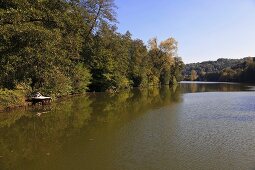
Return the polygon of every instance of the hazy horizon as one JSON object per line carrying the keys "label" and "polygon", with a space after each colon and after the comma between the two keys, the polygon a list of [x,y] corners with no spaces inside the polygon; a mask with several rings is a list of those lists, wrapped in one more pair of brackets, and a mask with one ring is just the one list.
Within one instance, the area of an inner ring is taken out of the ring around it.
{"label": "hazy horizon", "polygon": [[127,1],[116,0],[117,9],[118,27],[118,31],[125,33],[128,29],[132,34],[134,38],[142,39],[146,43],[151,37],[157,37],[159,41],[163,40],[169,37],[173,37],[178,41],[179,47],[179,54],[185,63],[193,63],[211,60],[216,60],[219,58],[230,58],[235,59],[251,56],[255,56],[255,11],[255,0],[217,0],[213,1],[205,0],[178,0],[147,1],[143,0],[137,1],[133,0]]}

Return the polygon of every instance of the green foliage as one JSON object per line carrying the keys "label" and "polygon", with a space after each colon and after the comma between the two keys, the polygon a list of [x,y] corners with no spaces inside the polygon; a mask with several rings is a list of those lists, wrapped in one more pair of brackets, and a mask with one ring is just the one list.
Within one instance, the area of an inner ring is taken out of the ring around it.
{"label": "green foliage", "polygon": [[155,84],[168,85],[172,85],[178,81],[182,80],[182,77],[181,72],[183,68],[183,63],[180,57],[178,57],[177,53],[177,49],[178,49],[176,40],[172,38],[169,38],[164,41],[162,41],[159,46],[157,40],[158,39],[154,38],[149,41],[150,48],[149,55],[149,59],[148,64],[149,62],[150,73],[149,71],[150,76],[149,81],[153,81],[151,83],[155,85]]}
{"label": "green foliage", "polygon": [[185,65],[180,57],[175,57],[174,60],[174,65],[171,67],[170,72],[170,84],[172,84],[173,85],[178,83],[176,82],[179,82],[183,80],[182,71],[185,66]]}
{"label": "green foliage", "polygon": [[211,81],[232,82],[255,82],[255,61],[254,63],[255,58],[249,57],[241,59],[219,59],[216,61],[212,61],[199,63],[187,64],[183,72],[184,76],[186,80],[191,80],[188,75],[190,71],[189,70],[191,69],[197,72],[198,72],[198,80],[203,81]]}
{"label": "green foliage", "polygon": [[223,69],[220,74],[219,81],[225,82],[229,82],[234,81],[237,79],[236,74],[236,73],[233,69],[229,68],[225,68],[227,69]]}
{"label": "green foliage", "polygon": [[131,42],[130,51],[129,49],[130,54],[129,71],[129,77],[135,87],[143,87],[147,86],[148,81],[147,74],[148,54],[147,49],[143,42],[140,40],[134,40]]}
{"label": "green foliage", "polygon": [[14,90],[0,89],[0,111],[1,111],[7,108],[11,108],[19,106],[25,105],[25,91],[19,90]]}
{"label": "green foliage", "polygon": [[90,84],[91,76],[91,75],[88,69],[81,63],[76,65],[72,75],[71,77],[72,81],[73,93],[83,93],[87,91],[88,89],[88,85]]}
{"label": "green foliage", "polygon": [[117,90],[133,87],[146,87],[152,85],[171,84],[182,79],[180,75],[182,69],[181,65],[182,61],[177,55],[177,43],[175,39],[171,38],[161,42],[158,46],[156,39],[152,39],[150,44],[151,48],[148,50],[143,41],[136,39],[132,39],[131,33],[122,34],[118,33],[115,25],[116,19],[115,9],[116,7],[113,0],[73,0],[69,1],[63,0],[14,0],[6,1],[0,0],[0,7],[0,88],[15,89],[17,84],[21,84],[25,82],[31,91],[39,91],[46,95],[57,96],[55,97],[78,93],[83,93],[88,90],[93,91]]}
{"label": "green foliage", "polygon": [[[75,62],[73,61],[79,60],[82,47],[83,38],[82,37],[84,24],[82,15],[79,11],[79,7],[62,0],[28,1],[30,0],[16,1],[14,0],[8,3],[1,2],[0,10],[1,22],[0,31],[0,39],[1,43],[0,48],[0,68],[2,72],[0,75],[1,86],[5,88],[13,89],[16,83],[22,82],[28,79],[32,80],[30,84],[34,91],[38,91],[39,90],[47,94],[50,94],[58,96],[70,94],[71,91],[76,90],[77,87],[72,87],[71,76],[70,72],[74,72],[75,66]],[[86,73],[89,79],[90,76]],[[87,86],[87,83],[83,84]]]}
{"label": "green foliage", "polygon": [[41,91],[44,94],[48,95],[52,94],[54,96],[52,97],[57,97],[67,95],[71,93],[72,91],[72,83],[70,77],[69,77],[64,74],[60,70],[56,69],[52,70],[48,70],[48,72],[45,72],[40,75],[41,81],[38,81],[41,83],[36,83],[34,86],[37,91]]}
{"label": "green foliage", "polygon": [[244,62],[246,60],[244,59],[225,59],[221,58],[216,61],[207,61],[199,63],[196,63],[186,64],[183,71],[184,78],[187,80],[189,80],[189,76],[191,75],[191,71],[194,70],[196,71],[199,77],[199,80],[204,80],[205,76],[205,74],[218,73],[224,69],[226,68],[230,68],[235,66],[239,64]]}

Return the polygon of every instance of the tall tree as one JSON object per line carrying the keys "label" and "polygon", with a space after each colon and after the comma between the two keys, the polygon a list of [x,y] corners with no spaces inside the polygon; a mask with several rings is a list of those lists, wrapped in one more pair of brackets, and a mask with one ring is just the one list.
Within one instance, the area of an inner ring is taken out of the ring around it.
{"label": "tall tree", "polygon": [[158,84],[159,82],[162,84],[168,84],[173,82],[171,75],[171,67],[174,67],[175,61],[174,57],[178,57],[177,54],[177,49],[178,49],[176,40],[172,38],[169,38],[164,41],[160,42],[159,46],[156,38],[152,38],[149,42],[149,46],[150,48],[149,53],[150,61],[149,61],[151,69],[150,77],[150,81],[154,83],[151,84]]}
{"label": "tall tree", "polygon": [[82,5],[85,11],[85,18],[87,25],[88,23],[89,28],[86,34],[85,38],[87,41],[87,39],[93,32],[98,30],[102,24],[110,24],[116,22],[116,15],[115,10],[116,6],[114,2],[114,0],[81,0],[80,4]]}
{"label": "tall tree", "polygon": [[137,39],[139,40],[133,40],[129,51],[130,53],[130,63],[129,75],[131,80],[133,84],[133,86],[138,87],[138,86],[142,87],[147,86],[148,82],[147,73],[148,75],[148,54],[147,49],[143,42],[144,41]]}

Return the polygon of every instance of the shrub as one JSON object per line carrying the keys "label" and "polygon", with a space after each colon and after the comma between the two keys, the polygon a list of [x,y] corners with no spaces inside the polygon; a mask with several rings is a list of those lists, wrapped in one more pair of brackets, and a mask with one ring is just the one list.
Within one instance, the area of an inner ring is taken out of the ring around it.
{"label": "shrub", "polygon": [[0,89],[0,110],[4,110],[4,109],[16,107],[25,105],[25,98],[26,92],[23,90],[14,90]]}
{"label": "shrub", "polygon": [[79,64],[75,66],[74,72],[71,79],[72,79],[72,93],[85,93],[88,88],[89,83],[90,85],[91,75],[89,71],[86,67],[83,66],[83,64]]}

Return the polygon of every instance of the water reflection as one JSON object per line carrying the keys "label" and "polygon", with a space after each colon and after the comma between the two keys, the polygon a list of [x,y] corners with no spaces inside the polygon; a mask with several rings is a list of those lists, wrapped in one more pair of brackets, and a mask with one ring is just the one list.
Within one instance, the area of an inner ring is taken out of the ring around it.
{"label": "water reflection", "polygon": [[[2,157],[1,160],[0,169],[27,169],[27,166],[41,161],[45,161],[46,157],[62,148],[64,141],[76,133],[77,130],[87,123],[91,113],[90,102],[88,97],[82,97],[82,105],[80,100],[76,98],[51,106],[26,110],[16,111],[4,114],[1,118],[1,124],[0,133],[1,137],[0,142],[0,153]],[[39,118],[38,113],[43,113]]]}
{"label": "water reflection", "polygon": [[205,92],[226,92],[243,91],[248,91],[253,89],[251,88],[255,86],[249,86],[246,84],[232,83],[228,83],[210,82],[184,82],[186,81],[180,83],[182,93],[188,93]]}
{"label": "water reflection", "polygon": [[[207,84],[195,83],[188,84],[184,82],[174,88],[164,87],[157,89],[153,88],[141,90],[124,91],[118,94],[100,93],[91,93],[84,96],[78,96],[44,107],[28,108],[0,114],[0,169],[20,169],[28,170],[32,169],[53,170],[59,169],[64,170],[74,169],[113,170],[129,170],[133,169],[150,170],[174,169],[179,170],[188,169],[192,170],[203,169],[221,169],[228,170],[251,169],[255,152],[254,144],[255,132],[254,124],[255,94],[243,85],[235,84],[211,83]],[[202,92],[214,92],[212,93],[200,93]]]}
{"label": "water reflection", "polygon": [[[73,153],[68,149],[73,148],[81,149],[79,147],[88,142],[93,141],[96,133],[102,133],[102,128],[113,127],[109,129],[111,133],[117,128],[135,119],[150,110],[170,105],[181,101],[180,92],[180,88],[176,87],[172,88],[167,87],[163,87],[159,89],[154,88],[141,90],[137,89],[130,91],[125,91],[116,95],[104,93],[92,93],[85,96],[75,97],[46,107],[30,108],[4,113],[0,115],[0,169],[68,169],[67,162],[71,162],[60,158],[64,158]],[[98,134],[98,136],[104,137],[104,134]],[[78,139],[80,145],[75,145]],[[53,160],[61,160],[59,163]]]}

